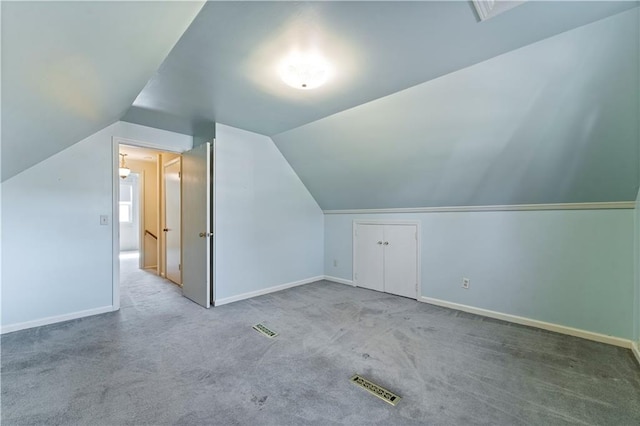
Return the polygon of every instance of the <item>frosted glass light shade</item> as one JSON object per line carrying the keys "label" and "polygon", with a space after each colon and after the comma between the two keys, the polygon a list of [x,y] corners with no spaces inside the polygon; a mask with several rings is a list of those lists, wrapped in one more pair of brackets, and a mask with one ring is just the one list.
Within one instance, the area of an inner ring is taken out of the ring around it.
{"label": "frosted glass light shade", "polygon": [[119,167],[119,176],[123,179],[124,179],[130,175],[131,170],[126,166],[125,161],[125,157],[128,155],[124,153],[119,153],[121,160]]}
{"label": "frosted glass light shade", "polygon": [[280,65],[279,72],[281,79],[288,85],[295,88],[303,90],[308,90],[316,88],[324,84],[331,76],[331,68],[328,62],[320,55],[313,53],[293,53],[282,61]]}

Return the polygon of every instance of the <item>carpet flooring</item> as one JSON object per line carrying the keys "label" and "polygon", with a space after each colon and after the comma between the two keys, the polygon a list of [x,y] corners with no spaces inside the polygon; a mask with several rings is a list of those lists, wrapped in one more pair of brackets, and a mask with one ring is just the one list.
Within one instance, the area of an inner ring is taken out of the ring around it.
{"label": "carpet flooring", "polygon": [[[343,425],[565,425],[640,425],[640,369],[629,350],[432,306],[404,298],[327,282],[319,282],[206,310],[180,296],[179,287],[135,267],[137,260],[122,260],[122,307],[118,312],[2,335],[1,419],[3,425]],[[403,396],[396,408],[348,382],[355,372]],[[280,335],[272,340],[250,328],[260,321]]]}

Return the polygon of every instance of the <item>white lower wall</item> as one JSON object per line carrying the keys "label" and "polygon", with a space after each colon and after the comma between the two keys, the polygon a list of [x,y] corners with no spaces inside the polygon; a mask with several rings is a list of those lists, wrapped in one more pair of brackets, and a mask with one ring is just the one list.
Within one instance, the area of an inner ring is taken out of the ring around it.
{"label": "white lower wall", "polygon": [[[112,136],[151,142],[168,150],[185,150],[192,146],[192,137],[122,122],[117,122],[96,133],[2,183],[2,305],[1,321],[3,331],[19,329],[35,324],[71,318],[77,313],[102,311],[112,304],[112,188],[112,169],[113,165]],[[109,216],[109,226],[100,225],[100,214]]]}
{"label": "white lower wall", "polygon": [[269,137],[218,124],[216,128],[215,169],[216,188],[215,201],[215,297],[216,301],[235,301],[239,296],[260,294],[267,289],[279,289],[288,284],[305,282],[311,278],[323,276],[323,212]]}
{"label": "white lower wall", "polygon": [[[580,210],[371,214],[325,214],[325,275],[352,280],[352,223],[354,219],[420,220],[422,225],[421,296],[561,325],[627,339],[633,337],[634,281],[634,211],[630,209],[618,210]],[[470,290],[460,287],[463,276],[471,279]]]}

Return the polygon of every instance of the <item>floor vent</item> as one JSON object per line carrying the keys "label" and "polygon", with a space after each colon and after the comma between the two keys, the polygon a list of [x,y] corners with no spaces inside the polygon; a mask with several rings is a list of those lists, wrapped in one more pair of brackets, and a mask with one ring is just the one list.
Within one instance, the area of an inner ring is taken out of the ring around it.
{"label": "floor vent", "polygon": [[279,335],[262,324],[257,324],[252,327],[252,328],[267,337],[272,338],[273,338]]}
{"label": "floor vent", "polygon": [[364,378],[356,374],[349,380],[353,383],[388,403],[394,406],[400,401],[401,397]]}

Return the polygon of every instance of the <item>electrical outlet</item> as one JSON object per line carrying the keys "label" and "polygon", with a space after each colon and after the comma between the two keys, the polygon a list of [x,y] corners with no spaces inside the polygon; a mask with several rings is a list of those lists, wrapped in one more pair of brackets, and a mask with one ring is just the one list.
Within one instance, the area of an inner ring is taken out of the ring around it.
{"label": "electrical outlet", "polygon": [[338,262],[335,258],[333,261],[333,266],[336,267],[338,266]]}
{"label": "electrical outlet", "polygon": [[468,278],[463,278],[462,281],[462,288],[467,289],[469,289],[470,285],[470,279]]}

